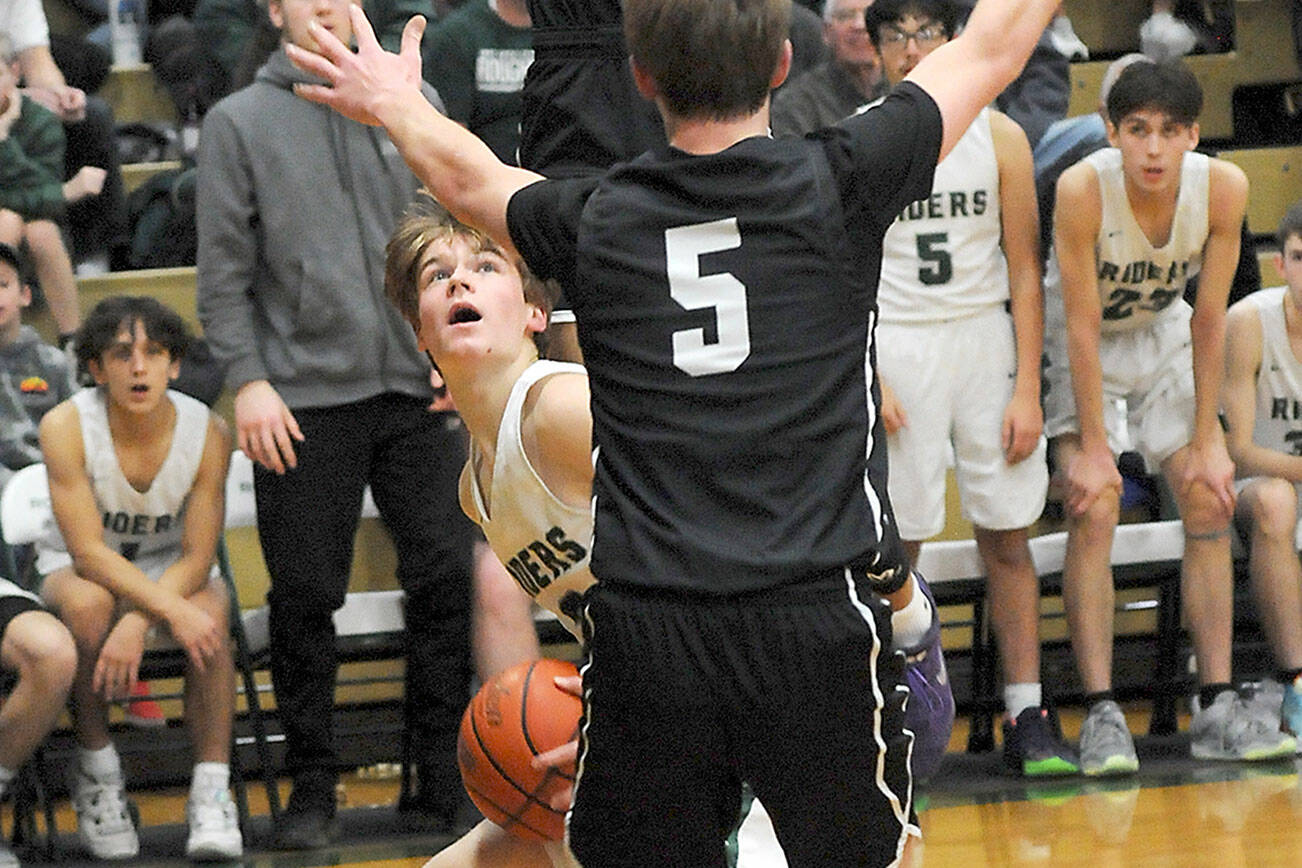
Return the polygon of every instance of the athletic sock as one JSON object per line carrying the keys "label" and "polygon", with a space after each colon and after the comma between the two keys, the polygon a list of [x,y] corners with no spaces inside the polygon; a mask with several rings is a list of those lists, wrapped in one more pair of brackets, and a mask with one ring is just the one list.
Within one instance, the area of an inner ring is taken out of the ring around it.
{"label": "athletic sock", "polygon": [[1084,702],[1087,712],[1094,707],[1097,703],[1107,701],[1113,701],[1115,698],[1112,688],[1107,690],[1086,694],[1084,698]]}
{"label": "athletic sock", "polygon": [[81,769],[90,776],[98,779],[121,774],[120,760],[114,745],[110,743],[99,749],[91,750],[83,748],[78,748],[77,752]]}
{"label": "athletic sock", "polygon": [[1028,708],[1039,708],[1042,704],[1042,689],[1040,681],[1008,684],[1003,689],[1003,696],[1006,713],[1010,719],[1015,720],[1021,712]]}
{"label": "athletic sock", "polygon": [[191,796],[225,791],[229,788],[230,776],[229,764],[217,762],[199,762],[194,765],[192,776]]}
{"label": "athletic sock", "polygon": [[16,776],[17,772],[6,767],[0,765],[0,796],[3,796]]}
{"label": "athletic sock", "polygon": [[925,637],[932,624],[933,610],[930,601],[921,591],[914,578],[910,576],[909,581],[913,583],[913,596],[909,603],[899,610],[892,613],[891,620],[894,647],[898,649],[916,647]]}
{"label": "athletic sock", "polygon": [[1208,708],[1214,703],[1217,696],[1224,692],[1228,691],[1233,692],[1234,689],[1231,683],[1215,683],[1202,686],[1199,690],[1199,697],[1200,707],[1204,709]]}

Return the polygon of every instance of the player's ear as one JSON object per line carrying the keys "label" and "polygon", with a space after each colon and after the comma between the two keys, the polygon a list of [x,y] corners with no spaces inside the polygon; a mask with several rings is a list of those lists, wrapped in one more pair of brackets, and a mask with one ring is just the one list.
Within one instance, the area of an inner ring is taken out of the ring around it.
{"label": "player's ear", "polygon": [[642,97],[650,101],[654,101],[659,92],[656,84],[651,75],[647,72],[630,56],[629,61],[630,67],[637,90]]}
{"label": "player's ear", "polygon": [[1199,122],[1195,121],[1189,125],[1189,140],[1188,149],[1192,150],[1196,148],[1200,141],[1200,127]]}
{"label": "player's ear", "polygon": [[32,292],[30,284],[22,282],[19,289],[19,301],[20,307],[26,308],[31,304],[32,298]]}
{"label": "player's ear", "polygon": [[173,357],[169,365],[169,381],[174,381],[178,379],[180,374],[180,358]]}
{"label": "player's ear", "polygon": [[793,53],[792,45],[789,39],[783,41],[778,60],[769,84],[771,90],[780,86],[786,79],[790,71]]}
{"label": "player's ear", "polygon": [[99,358],[92,358],[87,361],[87,370],[91,375],[96,384],[102,385],[107,381]]}
{"label": "player's ear", "polygon": [[1109,144],[1113,147],[1119,147],[1119,131],[1116,125],[1110,119],[1105,116],[1104,121],[1106,133]]}
{"label": "player's ear", "polygon": [[530,334],[541,333],[546,330],[548,322],[548,317],[541,306],[534,304],[529,304],[529,314],[526,322],[527,330]]}

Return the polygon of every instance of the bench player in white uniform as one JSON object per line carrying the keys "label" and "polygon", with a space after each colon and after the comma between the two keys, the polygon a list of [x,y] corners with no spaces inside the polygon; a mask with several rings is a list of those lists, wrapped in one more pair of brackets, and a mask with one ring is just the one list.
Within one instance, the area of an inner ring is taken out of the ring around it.
{"label": "bench player in white uniform", "polygon": [[1249,546],[1249,570],[1258,614],[1273,653],[1282,690],[1280,711],[1284,728],[1295,736],[1302,735],[1302,598],[1302,569],[1295,541],[1302,488],[1302,201],[1287,210],[1276,234],[1281,249],[1275,256],[1275,265],[1285,279],[1286,285],[1262,290],[1243,298],[1228,310],[1226,326],[1226,372],[1222,396],[1229,452],[1236,465],[1238,498],[1236,518]]}
{"label": "bench player in white uniform", "polygon": [[[1078,770],[1075,751],[1063,742],[1042,700],[1039,648],[1039,583],[1027,543],[1027,528],[1043,511],[1048,482],[1040,397],[1043,308],[1031,153],[1024,131],[1006,115],[985,108],[936,170],[931,196],[910,204],[885,234],[878,300],[880,311],[878,358],[890,458],[889,491],[902,541],[915,563],[922,541],[942,531],[945,520],[946,467],[952,449],[964,516],[974,524],[976,540],[988,578],[988,597],[1004,670],[1004,760],[1011,770],[1029,776],[1072,774]],[[896,85],[929,53],[949,40],[957,17],[957,7],[947,0],[879,0],[868,9],[869,34],[877,46],[888,82]]]}
{"label": "bench player in white uniform", "polygon": [[[591,427],[587,373],[581,365],[538,359],[550,335],[544,335],[550,303],[543,285],[484,236],[441,214],[414,213],[403,220],[388,247],[385,287],[390,299],[411,323],[435,362],[472,435],[469,457],[461,478],[461,503],[522,589],[550,611],[576,636],[582,636],[574,617],[584,591],[596,581],[589,569],[592,476]],[[567,866],[575,863],[561,844],[538,845],[512,837],[486,820],[429,862],[433,868]],[[740,828],[736,864],[743,868],[774,868],[787,865],[766,816],[755,800]],[[573,744],[540,757],[540,761],[573,764]],[[916,696],[917,710],[939,702],[935,692],[949,687],[938,684],[929,694]],[[914,751],[939,751],[924,739]],[[579,678],[562,685],[578,695]],[[920,719],[912,719],[916,728],[927,725]],[[911,679],[916,691],[929,692]]]}
{"label": "bench player in white uniform", "polygon": [[[1118,516],[1121,482],[1114,456],[1129,444],[1168,479],[1186,531],[1181,583],[1186,622],[1192,635],[1200,690],[1192,727],[1192,753],[1197,758],[1260,759],[1291,753],[1295,745],[1231,687],[1231,569],[1229,535],[1234,501],[1233,470],[1217,415],[1223,371],[1225,303],[1236,262],[1249,184],[1238,167],[1195,153],[1202,88],[1183,64],[1135,62],[1123,71],[1107,97],[1109,148],[1093,153],[1060,176],[1055,213],[1055,256],[1061,291],[1049,281],[1047,322],[1066,326],[1047,330],[1046,432],[1053,442],[1056,471],[1063,474],[1069,538],[1064,573],[1064,600],[1077,664],[1090,709],[1082,728],[1080,754],[1086,774],[1128,773],[1139,767],[1133,741],[1111,692],[1114,593],[1109,553]],[[1198,277],[1195,307],[1183,301],[1187,283]]]}
{"label": "bench player in white uniform", "polygon": [[235,859],[242,854],[242,839],[229,793],[229,752],[234,701],[233,661],[228,645],[228,598],[214,560],[223,522],[223,498],[230,443],[223,423],[200,402],[168,389],[189,338],[181,318],[153,299],[118,297],[104,300],[89,314],[77,339],[78,359],[98,383],[52,409],[41,422],[40,437],[48,471],[52,506],[60,535],[37,544],[43,599],[73,632],[80,658],[73,688],[73,727],[78,746],[73,798],[81,842],[98,859],[128,859],[138,854],[138,839],[126,808],[121,767],[108,730],[107,702],[127,697],[136,682],[142,654],[156,628],[164,628],[188,656],[186,713],[196,760],[187,812],[190,829],[186,855],[198,859]]}

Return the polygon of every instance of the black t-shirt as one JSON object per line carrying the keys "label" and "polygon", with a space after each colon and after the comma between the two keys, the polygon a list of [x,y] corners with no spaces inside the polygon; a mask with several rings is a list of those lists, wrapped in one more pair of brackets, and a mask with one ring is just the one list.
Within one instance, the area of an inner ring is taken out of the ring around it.
{"label": "black t-shirt", "polygon": [[510,237],[536,275],[558,279],[569,289],[591,385],[596,462],[593,572],[601,580],[648,587],[731,594],[786,584],[850,563],[871,563],[880,543],[896,541],[886,496],[884,436],[867,367],[874,358],[870,341],[884,230],[908,203],[929,193],[941,139],[940,112],[925,91],[905,83],[877,107],[804,139],[749,138],[717,154],[691,155],[667,147],[614,167],[602,178],[542,181],[516,192],[507,208]]}

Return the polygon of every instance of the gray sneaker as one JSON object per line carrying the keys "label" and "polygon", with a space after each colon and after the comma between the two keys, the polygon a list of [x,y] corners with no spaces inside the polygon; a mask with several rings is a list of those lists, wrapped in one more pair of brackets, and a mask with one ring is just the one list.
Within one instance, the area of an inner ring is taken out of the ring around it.
{"label": "gray sneaker", "polygon": [[1083,774],[1093,777],[1131,774],[1137,771],[1139,765],[1132,737],[1125,720],[1123,712],[1115,701],[1103,700],[1092,705],[1082,725],[1079,748],[1081,770]]}
{"label": "gray sneaker", "polygon": [[1297,746],[1293,736],[1280,731],[1278,711],[1272,716],[1259,704],[1243,698],[1233,691],[1226,690],[1218,695],[1212,705],[1205,709],[1200,708],[1196,700],[1191,728],[1191,753],[1194,758],[1205,759],[1259,761],[1293,756]]}

